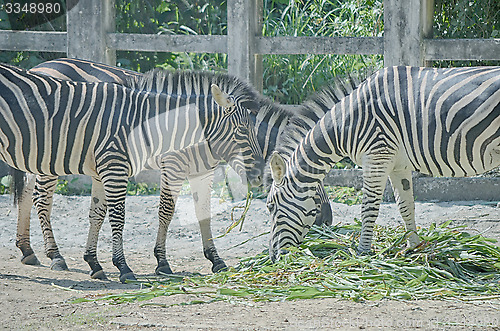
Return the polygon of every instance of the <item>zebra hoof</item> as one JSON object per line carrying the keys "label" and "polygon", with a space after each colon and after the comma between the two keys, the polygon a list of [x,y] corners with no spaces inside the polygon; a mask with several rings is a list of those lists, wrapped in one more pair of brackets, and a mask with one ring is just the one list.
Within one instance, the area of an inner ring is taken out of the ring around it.
{"label": "zebra hoof", "polygon": [[22,258],[21,261],[22,264],[29,265],[38,265],[42,264],[40,262],[34,253],[32,254],[31,254]]}
{"label": "zebra hoof", "polygon": [[157,267],[155,271],[156,275],[168,275],[173,274],[173,272],[167,262],[167,265],[159,266]]}
{"label": "zebra hoof", "polygon": [[100,271],[92,272],[92,270],[90,275],[92,279],[104,280],[108,280],[108,279],[103,270],[98,270]]}
{"label": "zebra hoof", "polygon": [[133,272],[129,272],[129,273],[124,274],[120,276],[120,282],[125,284],[128,281],[135,281],[137,280]]}
{"label": "zebra hoof", "polygon": [[374,252],[373,251],[369,249],[367,250],[363,250],[358,248],[356,251],[357,256],[369,256],[374,255]]}
{"label": "zebra hoof", "polygon": [[222,261],[220,263],[214,264],[212,268],[212,272],[215,273],[226,271],[228,270],[228,268],[226,264]]}
{"label": "zebra hoof", "polygon": [[68,271],[69,269],[64,259],[62,258],[54,258],[51,263],[51,267],[50,265],[51,270],[58,271]]}

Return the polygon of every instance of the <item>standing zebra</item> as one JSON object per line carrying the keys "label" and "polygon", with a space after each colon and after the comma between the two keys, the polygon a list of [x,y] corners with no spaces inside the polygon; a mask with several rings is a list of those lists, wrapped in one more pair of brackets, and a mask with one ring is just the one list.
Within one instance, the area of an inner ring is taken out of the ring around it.
{"label": "standing zebra", "polygon": [[[204,254],[212,263],[214,272],[226,268],[224,261],[219,257],[213,241],[210,225],[210,206],[209,202],[213,172],[204,173],[209,169],[214,169],[222,159],[226,160],[242,178],[247,179],[253,187],[261,183],[262,162],[253,158],[252,147],[242,148],[242,144],[236,149],[229,144],[213,153],[206,142],[177,151],[168,153],[148,161],[147,168],[162,169],[158,237],[155,247],[155,255],[158,262],[156,273],[172,273],[166,257],[165,243],[167,230],[175,207],[175,200],[186,175],[193,174],[189,177],[193,194],[199,198],[195,202],[195,210],[200,223]],[[31,247],[29,229],[30,223],[31,195],[33,191],[34,202],[41,224],[44,237],[46,254],[51,260],[51,268],[57,270],[67,270],[67,266],[56,244],[49,220],[53,194],[57,183],[57,177],[39,176],[28,181],[28,186],[19,200],[18,209],[18,231],[16,243],[23,253],[22,262],[26,264],[40,264]],[[76,59],[59,59],[43,63],[30,70],[32,72],[66,80],[97,82],[103,81],[124,84],[131,79],[139,79],[142,75],[136,72],[94,62]],[[104,220],[105,212],[97,212],[92,200],[89,237],[86,251],[96,252],[98,234]],[[223,79],[234,80],[231,76],[206,73],[199,73],[199,78],[205,77],[206,81]],[[107,278],[99,267],[94,267],[100,271],[91,273],[94,278]],[[253,146],[254,149],[260,152],[260,148]],[[176,85],[170,89],[177,90]]]}
{"label": "standing zebra", "polygon": [[[205,77],[192,73],[179,73],[169,74],[159,71],[155,71],[137,80],[130,82],[130,86],[106,83],[85,83],[61,80],[28,72],[15,67],[0,64],[0,114],[3,119],[0,123],[0,159],[16,169],[36,174],[56,176],[70,174],[85,174],[93,177],[93,194],[94,212],[103,213],[109,205],[109,217],[112,230],[113,248],[113,263],[120,271],[120,281],[135,278],[124,257],[122,236],[124,221],[124,208],[128,177],[133,176],[145,167],[146,162],[169,151],[182,149],[199,143],[208,142],[214,152],[223,151],[228,144],[248,146],[249,142],[256,141],[253,125],[249,117],[249,111],[255,109],[255,94],[253,90],[235,79],[219,79],[217,85]],[[94,274],[100,271],[95,252],[87,251],[85,257]],[[261,151],[254,151],[256,160]]]}
{"label": "standing zebra", "polygon": [[272,220],[270,255],[272,259],[278,258],[283,248],[301,243],[314,219],[316,199],[315,193],[322,180],[337,161],[346,156],[363,167],[363,186],[362,227],[358,249],[359,254],[370,252],[374,224],[377,217],[386,181],[390,178],[399,209],[407,229],[411,234],[408,241],[411,247],[419,242],[416,232],[411,170],[434,176],[471,176],[483,173],[500,165],[500,67],[488,67],[439,69],[411,67],[393,67],[380,70],[370,77],[353,92],[332,108],[306,135],[287,162],[277,153],[270,158],[273,181],[267,204]]}
{"label": "standing zebra", "polygon": [[[213,241],[210,226],[210,192],[214,169],[218,162],[217,158],[201,145],[179,151],[166,153],[160,160],[162,169],[158,235],[155,247],[155,255],[158,261],[157,273],[171,273],[170,268],[166,259],[166,234],[174,213],[177,196],[185,177],[189,178],[194,199],[196,214],[200,224],[204,254],[212,263],[214,272],[226,267],[224,261],[219,257]],[[284,141],[294,140],[298,141],[316,122],[327,111],[341,98],[350,92],[355,87],[347,85],[319,93],[317,97],[307,101],[295,111],[261,98],[259,113],[254,117],[259,144],[266,159],[276,148],[285,153],[292,151]],[[42,63],[30,71],[50,75],[68,80],[85,81],[114,81],[122,84],[130,76],[136,77],[141,74],[106,65],[78,59],[60,59]],[[50,225],[49,214],[56,182],[54,177],[52,181],[45,176],[42,181],[38,175],[36,188],[34,192],[35,201],[42,227],[47,255],[52,259],[52,265],[56,268],[65,267],[64,259],[60,256]],[[29,243],[29,211],[31,207],[30,200],[26,198],[24,203],[19,205],[18,232],[18,242],[23,254],[23,263],[35,264],[37,260]],[[320,190],[321,207],[317,215],[317,223],[331,223],[331,211],[329,201],[324,190]],[[91,232],[96,232],[92,239],[97,240],[97,233],[100,225],[91,227]],[[102,224],[104,213],[99,220],[91,223]],[[209,162],[200,162],[200,158]],[[91,211],[91,215],[96,216],[95,212]],[[98,276],[105,277],[102,272]],[[32,190],[26,191],[31,194]]]}

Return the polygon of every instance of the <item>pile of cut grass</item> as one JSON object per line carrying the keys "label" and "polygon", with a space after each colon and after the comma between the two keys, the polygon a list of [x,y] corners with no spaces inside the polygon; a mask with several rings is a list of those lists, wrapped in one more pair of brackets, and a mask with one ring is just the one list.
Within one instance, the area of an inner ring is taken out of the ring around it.
{"label": "pile of cut grass", "polygon": [[500,298],[500,248],[492,244],[495,240],[466,232],[464,227],[450,227],[451,221],[438,226],[434,225],[426,229],[419,229],[418,233],[423,242],[411,251],[405,249],[407,234],[402,227],[392,228],[376,226],[375,233],[374,254],[369,256],[356,256],[354,244],[360,232],[360,224],[313,227],[301,247],[293,248],[275,264],[271,262],[266,252],[242,259],[238,266],[227,271],[212,275],[174,276],[154,280],[140,281],[144,289],[127,293],[104,295],[96,297],[79,299],[75,301],[108,300],[114,303],[149,300],[155,297],[179,294],[193,294],[197,298],[185,304],[201,303],[223,300],[275,301],[331,297],[344,298],[358,301],[388,299],[445,299],[480,300]]}

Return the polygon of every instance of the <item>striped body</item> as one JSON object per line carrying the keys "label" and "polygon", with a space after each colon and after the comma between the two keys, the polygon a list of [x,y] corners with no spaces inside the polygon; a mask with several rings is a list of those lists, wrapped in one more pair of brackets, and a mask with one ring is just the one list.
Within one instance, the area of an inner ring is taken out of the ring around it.
{"label": "striped body", "polygon": [[[237,145],[241,142],[247,147],[249,141],[256,141],[253,126],[249,118],[249,110],[242,105],[253,105],[254,91],[232,78],[228,79],[217,76],[217,82],[226,93],[209,84],[212,80],[199,73],[182,73],[167,74],[160,72],[153,72],[127,86],[109,83],[85,83],[61,80],[29,73],[14,67],[0,65],[0,114],[4,120],[0,123],[0,158],[9,165],[23,171],[44,175],[86,174],[92,176],[95,181],[102,183],[99,202],[104,206],[108,205],[113,234],[113,262],[120,269],[122,281],[133,276],[125,261],[122,248],[122,232],[124,220],[124,201],[126,192],[127,178],[139,172],[148,160],[168,152],[207,142],[216,150],[224,150],[227,143]],[[215,103],[216,99],[225,104],[222,108]],[[187,88],[172,90],[173,85]],[[258,159],[260,151],[253,156]]]}
{"label": "striped body", "polygon": [[[215,247],[210,228],[210,193],[214,170],[220,159],[217,155],[213,155],[205,143],[179,151],[167,153],[160,158],[150,160],[148,166],[152,168],[162,168],[159,219],[160,223],[155,251],[158,262],[157,272],[171,272],[166,257],[165,241],[168,228],[173,216],[176,198],[186,177],[190,180],[192,195],[198,197],[194,200],[196,213],[200,226],[205,256],[213,263],[212,270],[216,271],[225,267],[225,263],[220,258]],[[266,158],[276,149],[290,154],[292,141],[296,144],[315,123],[343,96],[352,90],[353,86],[346,86],[341,88],[327,90],[293,110],[280,105],[271,103],[262,97],[259,101],[260,108],[254,119],[259,144]],[[69,80],[82,81],[109,81],[124,82],[130,77],[139,77],[140,74],[93,62],[75,59],[60,59],[41,64],[29,71]],[[54,268],[58,268],[57,264],[65,264],[59,252],[50,227],[49,215],[50,203],[46,203],[52,196],[56,178],[52,178],[53,184],[45,177],[42,185],[37,184],[35,191],[35,202],[43,230],[47,255],[52,259]],[[24,198],[26,206],[19,205],[19,214],[27,215],[23,218],[19,218],[18,245],[23,252],[24,260],[34,255],[29,243],[29,214],[21,211],[30,207],[29,198]],[[331,211],[326,193],[320,189],[321,209],[317,219],[318,223],[331,223]],[[103,215],[95,220],[91,218],[92,242],[87,244],[87,251],[95,252],[98,232],[101,226],[105,213],[96,213],[91,211],[91,215]],[[25,193],[32,193],[29,189]]]}
{"label": "striped body", "polygon": [[411,171],[416,171],[435,176],[471,176],[483,173],[500,165],[500,68],[493,67],[438,69],[406,67],[391,67],[379,71],[369,78],[321,119],[301,142],[287,163],[278,155],[274,155],[273,177],[274,181],[267,203],[273,219],[273,225],[270,252],[273,258],[279,256],[280,249],[300,243],[314,219],[314,193],[320,182],[336,162],[347,156],[363,168],[364,183],[363,187],[362,230],[358,251],[363,252],[370,250],[374,222],[377,216],[386,180],[390,178],[401,214],[408,230],[413,232],[409,239],[410,245],[415,245],[419,240],[415,233],[414,206]]}

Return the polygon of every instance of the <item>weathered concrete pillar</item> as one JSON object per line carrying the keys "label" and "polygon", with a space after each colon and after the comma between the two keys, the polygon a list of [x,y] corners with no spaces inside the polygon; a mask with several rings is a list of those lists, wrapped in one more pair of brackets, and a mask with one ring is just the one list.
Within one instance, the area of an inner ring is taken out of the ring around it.
{"label": "weathered concrete pillar", "polygon": [[[78,58],[115,65],[116,63],[116,56],[115,51],[108,48],[106,42],[106,33],[114,32],[115,26],[115,0],[80,0],[73,6],[68,6],[70,9],[67,14],[67,55],[71,58]],[[77,0],[70,0],[71,3]]]}
{"label": "weathered concrete pillar", "polygon": [[255,85],[258,89],[262,89],[262,60],[261,56],[256,54],[256,45],[255,36],[261,35],[262,27],[262,0],[228,0],[227,4],[228,16],[227,38],[228,48],[228,73],[239,77]]}
{"label": "weathered concrete pillar", "polygon": [[432,26],[433,0],[408,0],[404,1],[396,0],[384,0],[384,66],[402,65],[423,66],[425,58],[424,59],[423,38],[432,35]]}

